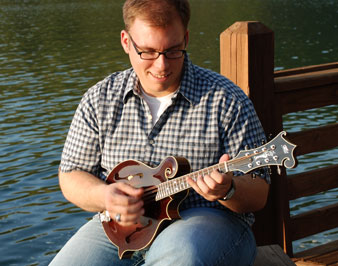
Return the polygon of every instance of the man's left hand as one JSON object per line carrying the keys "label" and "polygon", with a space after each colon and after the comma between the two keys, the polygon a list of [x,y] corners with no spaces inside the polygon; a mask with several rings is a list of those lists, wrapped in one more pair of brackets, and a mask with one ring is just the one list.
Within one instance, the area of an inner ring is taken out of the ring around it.
{"label": "man's left hand", "polygon": [[[209,201],[213,201],[224,198],[231,185],[231,181],[233,177],[233,173],[228,173],[224,174],[219,172],[215,170],[209,175],[202,176],[198,176],[197,180],[195,181],[189,177],[187,180],[189,184],[196,192]],[[229,155],[225,154],[220,158],[220,163],[229,160]]]}

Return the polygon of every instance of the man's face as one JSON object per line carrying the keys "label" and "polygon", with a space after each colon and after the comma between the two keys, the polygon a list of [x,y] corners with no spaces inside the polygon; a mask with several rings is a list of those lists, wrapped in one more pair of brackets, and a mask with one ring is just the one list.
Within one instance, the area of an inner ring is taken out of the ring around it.
{"label": "man's face", "polygon": [[124,29],[121,33],[121,42],[125,52],[129,54],[130,61],[133,68],[138,76],[143,89],[146,93],[154,97],[161,97],[175,91],[179,86],[183,69],[184,55],[182,58],[174,59],[168,59],[162,53],[157,59],[149,60],[144,60],[140,58],[135,49],[130,38],[130,35],[137,48],[140,52],[151,51],[156,51],[161,52],[171,50],[183,50],[188,40],[188,33],[184,28],[179,18],[173,20],[173,22],[165,28],[152,26],[146,21],[136,18],[134,22],[127,33]]}

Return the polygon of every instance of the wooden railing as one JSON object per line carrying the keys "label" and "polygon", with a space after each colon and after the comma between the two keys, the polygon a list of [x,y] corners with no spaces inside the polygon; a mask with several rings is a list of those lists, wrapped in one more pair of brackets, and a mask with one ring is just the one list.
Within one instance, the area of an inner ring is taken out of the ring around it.
{"label": "wooden railing", "polygon": [[[237,22],[223,32],[220,37],[221,74],[229,78],[246,92],[253,102],[257,113],[267,134],[276,134],[283,129],[283,115],[294,112],[331,105],[338,104],[338,63],[327,64],[274,72],[274,33],[260,22]],[[338,187],[338,163],[328,161],[327,166],[314,170],[288,176],[284,169],[280,177],[273,168],[272,182],[267,205],[263,210],[256,213],[256,222],[254,226],[254,231],[258,245],[279,244],[290,257],[294,256],[292,248],[292,241],[330,229],[338,227],[338,203],[290,216],[289,201],[302,197],[333,189]],[[328,125],[289,134],[288,139],[297,145],[296,154],[297,156],[320,151],[324,151],[338,147],[338,121]]]}

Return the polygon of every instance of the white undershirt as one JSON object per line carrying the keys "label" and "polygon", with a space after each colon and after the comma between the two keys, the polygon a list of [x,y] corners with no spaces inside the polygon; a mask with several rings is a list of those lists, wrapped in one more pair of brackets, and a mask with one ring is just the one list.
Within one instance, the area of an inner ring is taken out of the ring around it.
{"label": "white undershirt", "polygon": [[174,92],[162,97],[153,97],[148,95],[144,92],[142,88],[141,87],[142,96],[148,105],[151,113],[152,125],[156,125],[155,124],[164,111],[171,105],[173,96],[174,96],[175,92]]}

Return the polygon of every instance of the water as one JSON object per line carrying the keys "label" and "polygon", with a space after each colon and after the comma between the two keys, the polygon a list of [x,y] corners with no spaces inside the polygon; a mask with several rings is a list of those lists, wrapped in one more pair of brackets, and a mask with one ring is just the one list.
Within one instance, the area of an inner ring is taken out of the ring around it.
{"label": "water", "polygon": [[[83,93],[92,85],[112,72],[129,67],[128,59],[120,46],[119,33],[123,27],[121,11],[122,1],[100,0],[93,1],[77,0],[0,0],[0,128],[0,265],[46,265],[69,238],[92,214],[84,212],[66,201],[59,190],[57,176],[59,160],[66,134],[76,107]],[[325,1],[267,0],[253,1],[227,0],[191,0],[192,14],[189,53],[194,63],[219,72],[219,34],[236,21],[245,20],[260,21],[275,31],[275,70],[338,61],[338,0]],[[287,116],[285,125],[288,130],[293,131],[338,121],[337,105]],[[293,214],[329,203],[337,202],[338,190],[333,190],[305,199],[294,201],[291,206]],[[295,171],[311,169],[337,161],[337,150],[300,157],[301,164]],[[296,251],[338,238],[338,230],[332,230],[312,238],[298,241],[293,245]]]}

